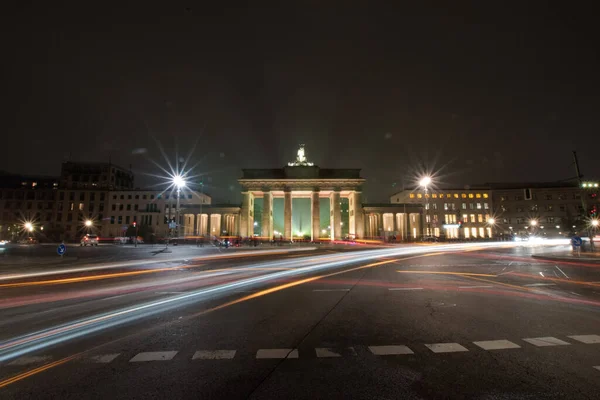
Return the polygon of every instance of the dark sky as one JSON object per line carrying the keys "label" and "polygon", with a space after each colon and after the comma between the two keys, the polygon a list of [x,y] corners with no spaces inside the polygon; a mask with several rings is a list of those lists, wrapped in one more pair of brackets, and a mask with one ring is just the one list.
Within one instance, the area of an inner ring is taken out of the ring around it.
{"label": "dark sky", "polygon": [[211,192],[219,200],[239,201],[236,183],[241,168],[277,168],[294,158],[298,143],[305,143],[308,158],[323,168],[361,168],[368,183],[365,190],[368,201],[383,201],[401,185],[402,179],[423,165],[439,173],[439,183],[461,184],[497,181],[558,180],[574,176],[570,150],[577,150],[584,175],[599,176],[599,64],[595,13],[587,8],[549,8],[541,2],[516,2],[509,8],[497,2],[480,7],[455,4],[419,9],[379,2],[348,2],[310,1],[288,2],[276,8],[220,6],[221,2],[171,2],[155,5],[120,6],[104,9],[79,2],[66,7],[53,2],[3,11],[2,60],[3,141],[0,170],[27,173],[59,174],[61,160],[113,161],[124,166],[132,164],[140,186],[150,181],[140,173],[155,171],[148,159],[164,163],[157,141],[174,160],[176,148],[184,154],[199,140],[191,161],[200,163],[197,171],[211,173]]}

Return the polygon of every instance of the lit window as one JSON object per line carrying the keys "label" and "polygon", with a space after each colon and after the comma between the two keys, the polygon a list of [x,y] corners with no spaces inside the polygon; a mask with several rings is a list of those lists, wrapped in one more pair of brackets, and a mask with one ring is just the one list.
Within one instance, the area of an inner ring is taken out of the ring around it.
{"label": "lit window", "polygon": [[447,195],[446,193],[446,198],[451,198],[452,196],[449,192]]}
{"label": "lit window", "polygon": [[482,209],[482,204],[480,203],[476,203],[477,209]]}
{"label": "lit window", "polygon": [[462,217],[463,222],[468,222],[468,216],[467,214],[463,214]]}
{"label": "lit window", "polygon": [[422,194],[418,193],[420,194],[417,194],[417,198],[420,198],[418,199],[422,198]]}
{"label": "lit window", "polygon": [[464,235],[467,240],[470,236],[469,228],[464,228]]}
{"label": "lit window", "polygon": [[84,207],[84,203],[79,203],[79,206],[78,207],[79,211],[83,211]]}
{"label": "lit window", "polygon": [[[410,193],[412,194],[409,194],[409,198],[415,198],[415,194],[414,193]],[[167,198],[168,200],[168,195]]]}
{"label": "lit window", "polygon": [[489,204],[487,203],[483,203],[484,205],[484,209],[487,209],[485,210],[489,209]]}
{"label": "lit window", "polygon": [[437,198],[438,197],[437,194],[433,193],[435,194],[432,194],[432,198]]}
{"label": "lit window", "polygon": [[461,198],[466,199],[467,197],[468,196],[464,193],[462,193],[461,196]]}
{"label": "lit window", "polygon": [[462,203],[461,206],[462,209],[465,210],[467,208],[466,203]]}
{"label": "lit window", "polygon": [[[426,193],[424,196],[425,198],[429,198],[429,194]],[[341,204],[341,203],[340,202],[340,204]]]}
{"label": "lit window", "polygon": [[472,229],[471,227],[471,234],[473,238],[476,238],[477,236],[477,228],[473,227]]}
{"label": "lit window", "polygon": [[452,196],[456,199],[460,198],[458,197],[460,196],[456,193]]}
{"label": "lit window", "polygon": [[476,219],[475,214],[470,214],[470,221],[471,223],[475,223],[476,221]]}
{"label": "lit window", "polygon": [[488,194],[486,193],[484,193],[483,196],[484,199],[487,199],[488,198]]}
{"label": "lit window", "polygon": [[481,194],[479,193],[477,193],[476,196],[476,198],[481,198]]}
{"label": "lit window", "polygon": [[475,196],[471,193],[469,193],[468,197],[471,199]]}
{"label": "lit window", "polygon": [[492,235],[491,228],[487,227],[489,228],[486,228],[487,232],[487,236],[490,238],[492,238]]}
{"label": "lit window", "polygon": [[483,216],[482,214],[478,214],[478,222],[481,223],[483,222]]}
{"label": "lit window", "polygon": [[485,237],[484,233],[484,229],[485,228],[481,227],[479,229],[479,234],[481,238]]}

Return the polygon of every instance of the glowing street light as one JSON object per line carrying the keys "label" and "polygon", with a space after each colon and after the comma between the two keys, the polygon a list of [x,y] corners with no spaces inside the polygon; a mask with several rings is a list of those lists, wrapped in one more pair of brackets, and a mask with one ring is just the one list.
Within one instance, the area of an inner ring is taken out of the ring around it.
{"label": "glowing street light", "polygon": [[595,228],[597,228],[600,224],[599,220],[598,219],[594,219],[591,221],[591,225]]}
{"label": "glowing street light", "polygon": [[533,219],[530,222],[530,226],[534,227],[537,226],[538,223],[537,220]]}
{"label": "glowing street light", "polygon": [[172,184],[177,188],[176,211],[176,237],[179,238],[179,228],[180,216],[179,218],[180,210],[180,199],[181,189],[186,186],[186,181],[182,175],[177,174],[172,177]]}
{"label": "glowing street light", "polygon": [[432,180],[430,176],[425,176],[419,181],[419,185],[423,187],[424,188],[426,205],[425,208],[425,216],[427,223],[427,235],[431,235],[431,225],[428,213],[429,213],[429,205],[428,186],[431,184]]}
{"label": "glowing street light", "polygon": [[493,217],[491,218],[489,218],[487,222],[489,223],[487,224],[494,225],[496,221],[495,220]]}
{"label": "glowing street light", "polygon": [[419,181],[419,185],[425,188],[426,191],[427,189],[427,188],[431,183],[431,177],[427,176],[425,176]]}
{"label": "glowing street light", "polygon": [[87,228],[88,228],[92,227],[93,223],[92,220],[89,219],[84,222],[86,223],[84,223]]}
{"label": "glowing street light", "polygon": [[27,232],[32,232],[33,230],[33,226],[31,222],[26,222],[24,225],[25,230],[29,231]]}

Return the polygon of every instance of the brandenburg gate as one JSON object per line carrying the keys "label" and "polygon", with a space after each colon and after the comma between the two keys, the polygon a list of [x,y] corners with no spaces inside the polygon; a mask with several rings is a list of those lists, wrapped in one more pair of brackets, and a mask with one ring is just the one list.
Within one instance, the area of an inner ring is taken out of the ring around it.
{"label": "brandenburg gate", "polygon": [[342,223],[340,204],[343,197],[348,199],[349,224],[348,233],[350,237],[364,238],[364,227],[361,194],[362,185],[365,181],[360,175],[360,169],[322,169],[307,161],[303,144],[298,150],[296,160],[283,168],[277,169],[242,169],[243,175],[238,181],[242,187],[243,200],[241,207],[239,231],[240,236],[245,237],[252,236],[254,231],[254,203],[257,198],[263,198],[262,220],[260,224],[261,228],[261,236],[270,238],[274,237],[273,218],[273,198],[284,198],[284,208],[283,238],[288,239],[293,239],[292,224],[292,198],[309,198],[311,207],[311,240],[318,240],[321,232],[320,209],[320,198],[328,198],[330,205],[330,239],[341,239]]}

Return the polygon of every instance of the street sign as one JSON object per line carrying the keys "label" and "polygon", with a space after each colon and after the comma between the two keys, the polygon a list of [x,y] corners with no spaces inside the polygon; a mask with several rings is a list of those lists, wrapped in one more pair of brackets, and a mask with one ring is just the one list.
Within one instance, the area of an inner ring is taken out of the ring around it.
{"label": "street sign", "polygon": [[578,236],[574,236],[571,240],[573,246],[578,247],[582,246],[582,238]]}
{"label": "street sign", "polygon": [[64,244],[60,244],[57,248],[57,254],[61,256],[63,256],[66,252],[66,246]]}

